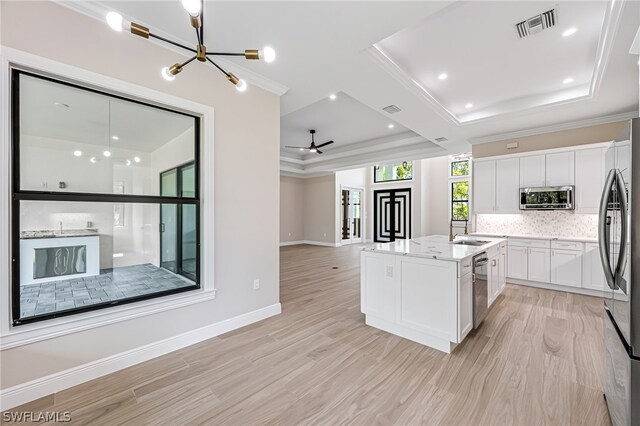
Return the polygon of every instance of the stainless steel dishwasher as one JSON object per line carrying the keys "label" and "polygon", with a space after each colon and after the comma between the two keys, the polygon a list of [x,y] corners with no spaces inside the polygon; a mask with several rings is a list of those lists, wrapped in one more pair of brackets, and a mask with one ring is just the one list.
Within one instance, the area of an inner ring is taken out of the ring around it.
{"label": "stainless steel dishwasher", "polygon": [[472,276],[473,286],[473,328],[477,329],[485,319],[488,311],[488,299],[487,276],[487,270],[488,258],[486,252],[481,252],[473,257],[473,272]]}

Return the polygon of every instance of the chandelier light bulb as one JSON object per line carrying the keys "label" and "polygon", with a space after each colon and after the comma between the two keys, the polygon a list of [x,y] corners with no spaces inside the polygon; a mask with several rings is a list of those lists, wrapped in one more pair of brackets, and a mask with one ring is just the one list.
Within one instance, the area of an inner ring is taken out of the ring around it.
{"label": "chandelier light bulb", "polygon": [[266,63],[271,63],[275,61],[276,57],[276,53],[274,49],[273,48],[269,46],[265,46],[260,53],[260,57],[264,59]]}
{"label": "chandelier light bulb", "polygon": [[201,9],[201,4],[200,0],[181,0],[182,5],[185,10],[192,16],[195,17],[199,16]]}
{"label": "chandelier light bulb", "polygon": [[172,81],[175,79],[175,75],[173,75],[170,71],[169,67],[165,67],[161,69],[161,74],[164,79],[168,81]]}
{"label": "chandelier light bulb", "polygon": [[110,11],[112,12],[107,13],[106,17],[106,21],[110,27],[114,30],[118,32],[122,32],[123,31],[124,23],[122,15],[116,12]]}
{"label": "chandelier light bulb", "polygon": [[240,92],[243,92],[247,90],[248,86],[245,80],[241,79],[240,79],[236,85],[236,89]]}

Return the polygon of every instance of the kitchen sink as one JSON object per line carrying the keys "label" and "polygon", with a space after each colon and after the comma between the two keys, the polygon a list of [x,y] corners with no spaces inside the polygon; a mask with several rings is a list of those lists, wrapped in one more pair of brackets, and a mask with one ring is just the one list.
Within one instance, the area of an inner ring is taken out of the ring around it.
{"label": "kitchen sink", "polygon": [[458,240],[460,241],[455,241],[451,244],[460,245],[477,246],[481,246],[486,244],[490,242],[488,241],[474,240]]}

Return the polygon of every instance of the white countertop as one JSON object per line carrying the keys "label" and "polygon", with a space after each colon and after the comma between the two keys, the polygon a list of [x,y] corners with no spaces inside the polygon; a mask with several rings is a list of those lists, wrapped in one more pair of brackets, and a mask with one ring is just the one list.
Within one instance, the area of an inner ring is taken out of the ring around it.
{"label": "white countertop", "polygon": [[577,237],[554,235],[525,234],[507,234],[487,233],[478,232],[469,234],[472,236],[479,237],[487,236],[490,237],[513,238],[533,239],[544,240],[572,241],[576,242],[597,243],[598,241],[597,237]]}
{"label": "white countertop", "polygon": [[371,246],[363,248],[363,251],[372,251],[392,254],[452,261],[460,261],[464,259],[486,250],[491,247],[505,240],[504,238],[484,237],[480,238],[477,236],[461,237],[457,237],[455,241],[467,239],[487,241],[487,244],[480,246],[471,246],[454,244],[448,240],[448,236],[444,235],[436,235],[405,240],[399,240],[389,243],[377,243]]}

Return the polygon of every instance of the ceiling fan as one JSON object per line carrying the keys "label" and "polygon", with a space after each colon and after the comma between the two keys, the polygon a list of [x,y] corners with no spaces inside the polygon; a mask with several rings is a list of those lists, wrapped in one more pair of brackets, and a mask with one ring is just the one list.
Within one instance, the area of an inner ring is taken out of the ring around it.
{"label": "ceiling fan", "polygon": [[326,142],[319,145],[315,145],[314,134],[315,136],[316,131],[312,129],[309,131],[311,135],[312,140],[310,145],[309,147],[293,146],[286,146],[286,148],[293,148],[298,149],[302,151],[307,150],[311,153],[316,153],[320,154],[324,153],[317,148],[320,148],[331,144],[335,142],[331,140]]}

